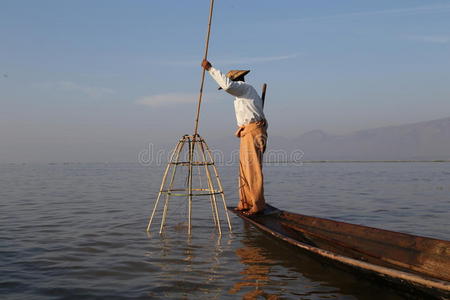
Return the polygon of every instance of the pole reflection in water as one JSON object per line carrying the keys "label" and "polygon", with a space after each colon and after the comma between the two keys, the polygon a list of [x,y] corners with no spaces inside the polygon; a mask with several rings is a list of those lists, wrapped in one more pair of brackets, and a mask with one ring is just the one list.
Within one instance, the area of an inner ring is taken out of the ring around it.
{"label": "pole reflection in water", "polygon": [[[209,299],[220,299],[220,295],[227,294],[228,286],[224,284],[224,278],[233,268],[227,269],[230,264],[229,260],[235,255],[228,255],[224,256],[223,252],[232,253],[231,235],[219,235],[214,232],[211,232],[210,227],[197,227],[197,232],[201,232],[201,236],[186,236],[185,232],[167,230],[161,235],[150,236],[148,240],[154,250],[146,254],[146,260],[159,269],[156,273],[148,274],[151,279],[151,283],[148,287],[149,292],[147,296],[175,299],[182,299],[189,298],[196,294]],[[209,238],[204,235],[210,234]]]}

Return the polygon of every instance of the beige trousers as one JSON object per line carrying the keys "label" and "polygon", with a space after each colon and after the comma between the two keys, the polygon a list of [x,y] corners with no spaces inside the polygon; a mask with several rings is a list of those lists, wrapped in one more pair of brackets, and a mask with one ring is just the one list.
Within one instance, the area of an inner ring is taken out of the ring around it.
{"label": "beige trousers", "polygon": [[263,163],[263,153],[265,152],[267,140],[267,125],[266,121],[259,121],[261,122],[251,123],[239,128],[236,134],[240,139],[240,150],[239,187],[239,193],[240,199],[237,210],[248,209],[252,212],[258,212],[264,210],[265,204],[262,167]]}

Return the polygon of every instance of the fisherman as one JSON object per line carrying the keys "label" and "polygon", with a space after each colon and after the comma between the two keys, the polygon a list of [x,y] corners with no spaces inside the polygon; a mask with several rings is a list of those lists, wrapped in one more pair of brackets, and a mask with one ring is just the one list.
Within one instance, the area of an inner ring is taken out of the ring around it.
{"label": "fisherman", "polygon": [[240,163],[239,174],[239,202],[236,209],[247,215],[253,215],[264,212],[265,204],[262,167],[263,161],[263,153],[265,152],[267,139],[267,129],[268,125],[263,112],[263,105],[262,100],[253,86],[245,82],[244,76],[248,74],[251,70],[231,70],[225,75],[219,70],[212,67],[211,63],[205,59],[202,62],[202,66],[218,84],[220,88],[235,97],[234,105],[238,128],[236,135],[240,140],[240,155],[239,159]]}

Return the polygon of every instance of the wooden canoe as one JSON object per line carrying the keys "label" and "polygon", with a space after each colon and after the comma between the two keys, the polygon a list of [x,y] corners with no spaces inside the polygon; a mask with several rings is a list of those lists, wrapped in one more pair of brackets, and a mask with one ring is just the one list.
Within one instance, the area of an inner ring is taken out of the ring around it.
{"label": "wooden canoe", "polygon": [[355,271],[373,279],[378,279],[407,293],[412,296],[421,297],[433,297],[439,299],[450,299],[450,242],[448,241],[418,236],[358,225],[298,214],[280,210],[268,204],[265,213],[260,215],[248,217],[230,207],[233,212],[262,231],[299,248],[316,257],[323,258],[329,262],[350,271]]}

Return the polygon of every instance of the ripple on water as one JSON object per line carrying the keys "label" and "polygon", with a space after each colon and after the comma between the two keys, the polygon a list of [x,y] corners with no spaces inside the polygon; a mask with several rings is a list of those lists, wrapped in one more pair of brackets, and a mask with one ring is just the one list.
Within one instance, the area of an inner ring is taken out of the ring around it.
{"label": "ripple on water", "polygon": [[[145,168],[136,164],[57,164],[38,166],[24,165],[0,166],[0,229],[0,298],[15,299],[176,299],[189,298],[212,299],[266,298],[311,299],[402,299],[395,292],[327,266],[263,234],[232,216],[233,234],[229,235],[223,222],[224,235],[219,239],[212,223],[210,206],[198,202],[194,203],[193,235],[191,239],[186,238],[186,203],[176,201],[170,207],[168,224],[163,235],[157,234],[158,220],[152,233],[146,235],[145,228],[163,170],[155,167]],[[268,180],[266,187],[268,201],[276,206],[296,212],[352,222],[366,225],[449,239],[450,205],[448,201],[448,165],[430,165],[426,168],[405,164],[383,165],[351,164],[317,164],[299,167],[283,166],[266,166],[265,173]],[[223,183],[228,194],[230,206],[235,204],[235,167],[222,167]]]}

